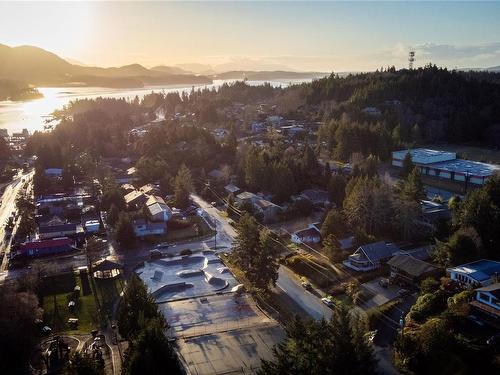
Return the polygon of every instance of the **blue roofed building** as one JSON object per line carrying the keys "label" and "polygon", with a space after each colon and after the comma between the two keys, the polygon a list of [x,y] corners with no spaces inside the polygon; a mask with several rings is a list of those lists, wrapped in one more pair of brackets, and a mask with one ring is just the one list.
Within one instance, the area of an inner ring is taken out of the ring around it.
{"label": "blue roofed building", "polygon": [[487,286],[495,282],[500,276],[500,262],[484,259],[480,260],[447,269],[451,279],[456,281],[462,285],[467,286]]}

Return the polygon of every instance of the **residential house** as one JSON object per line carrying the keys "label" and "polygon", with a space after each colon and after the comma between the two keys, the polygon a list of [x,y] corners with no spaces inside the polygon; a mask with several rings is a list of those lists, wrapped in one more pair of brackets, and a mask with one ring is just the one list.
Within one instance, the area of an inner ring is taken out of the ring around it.
{"label": "residential house", "polygon": [[127,183],[120,185],[120,189],[126,194],[127,194],[135,190],[135,187],[132,185]]}
{"label": "residential house", "polygon": [[253,202],[260,198],[260,197],[253,193],[245,191],[246,192],[239,193],[235,198],[236,203],[241,204],[245,203],[249,203],[253,204]]}
{"label": "residential house", "polygon": [[167,222],[172,218],[173,214],[170,208],[161,197],[157,196],[150,196],[147,201],[146,204],[147,209],[150,220],[154,222]]}
{"label": "residential house", "polygon": [[298,135],[299,134],[303,133],[306,131],[303,126],[295,125],[291,125],[289,126],[283,126],[280,128],[282,133],[285,134],[290,137],[294,137]]}
{"label": "residential house", "polygon": [[160,190],[159,187],[153,184],[147,184],[143,186],[139,188],[140,189],[138,190],[147,195],[158,195],[160,194]]}
{"label": "residential house", "polygon": [[356,271],[370,271],[378,268],[400,250],[396,245],[386,243],[383,241],[378,242],[361,246],[343,262],[344,265]]}
{"label": "residential house", "polygon": [[490,285],[476,289],[474,299],[470,304],[473,309],[481,314],[493,319],[497,321],[500,317],[500,283],[495,283]]}
{"label": "residential house", "polygon": [[233,184],[229,184],[224,187],[225,191],[229,194],[237,195],[241,191],[240,188]]}
{"label": "residential house", "polygon": [[487,286],[493,283],[495,283],[500,276],[500,262],[484,259],[461,265],[456,267],[448,268],[447,271],[450,275],[451,279],[456,281],[464,286]]}
{"label": "residential house", "polygon": [[41,240],[30,242],[23,243],[20,247],[18,253],[20,255],[29,257],[51,255],[56,254],[64,252],[71,250],[74,243],[72,239],[65,237],[57,238]]}
{"label": "residential house", "polygon": [[223,180],[224,178],[224,173],[221,171],[217,169],[214,169],[207,174],[210,179],[217,180]]}
{"label": "residential house", "polygon": [[264,223],[275,221],[277,218],[278,213],[282,211],[281,207],[265,199],[259,198],[253,202],[253,207],[256,213],[262,215],[262,219]]}
{"label": "residential house", "polygon": [[254,133],[258,133],[262,132],[266,129],[266,125],[264,123],[258,122],[253,122],[251,125],[251,132]]}
{"label": "residential house", "polygon": [[72,236],[76,235],[77,231],[77,224],[73,223],[65,223],[63,224],[57,224],[53,225],[41,224],[38,229],[40,239],[48,239],[55,238]]}
{"label": "residential house", "polygon": [[291,241],[296,244],[306,243],[307,244],[316,244],[321,242],[321,238],[320,231],[315,224],[312,224],[307,227],[309,228],[304,229],[294,232],[291,236]]}
{"label": "residential house", "polygon": [[391,271],[390,275],[392,279],[401,280],[412,283],[416,283],[427,277],[434,275],[438,272],[438,268],[424,261],[406,254],[395,254],[387,263],[390,267]]}
{"label": "residential house", "polygon": [[137,237],[142,237],[151,236],[162,235],[166,234],[167,230],[166,224],[162,222],[150,222],[144,219],[138,219],[133,221],[134,232]]}
{"label": "residential house", "polygon": [[313,203],[313,205],[318,206],[325,206],[329,204],[329,193],[326,191],[318,189],[306,189],[300,193],[300,197],[307,199]]}
{"label": "residential house", "polygon": [[127,194],[126,194],[124,198],[128,208],[131,209],[138,209],[142,207],[146,202],[148,198],[142,191],[135,190],[131,192]]}

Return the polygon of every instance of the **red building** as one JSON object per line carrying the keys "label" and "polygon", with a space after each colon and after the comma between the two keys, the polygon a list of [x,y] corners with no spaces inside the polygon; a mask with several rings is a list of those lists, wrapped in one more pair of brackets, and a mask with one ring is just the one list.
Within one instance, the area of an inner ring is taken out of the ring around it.
{"label": "red building", "polygon": [[41,256],[56,254],[64,252],[71,250],[74,243],[72,239],[66,237],[57,238],[23,243],[19,250],[19,255],[22,255],[30,257]]}

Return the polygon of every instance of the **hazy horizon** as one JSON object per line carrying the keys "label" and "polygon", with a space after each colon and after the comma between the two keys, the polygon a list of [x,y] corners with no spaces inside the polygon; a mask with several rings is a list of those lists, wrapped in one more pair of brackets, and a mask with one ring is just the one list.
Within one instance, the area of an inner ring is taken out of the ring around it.
{"label": "hazy horizon", "polygon": [[[0,43],[12,46],[33,45],[57,54],[73,63],[95,66],[119,66],[136,63],[146,66],[201,64],[218,71],[233,70],[357,71],[374,70],[382,66],[395,65],[398,69],[407,65],[408,50],[415,50],[417,55],[416,67],[430,62],[452,68],[481,68],[500,65],[500,23],[496,17],[500,12],[500,3],[460,2],[387,2],[383,3],[365,2],[340,3],[336,2],[183,2],[130,2],[47,3],[43,2],[23,3],[6,2],[0,4]],[[19,28],[20,23],[31,27]]]}

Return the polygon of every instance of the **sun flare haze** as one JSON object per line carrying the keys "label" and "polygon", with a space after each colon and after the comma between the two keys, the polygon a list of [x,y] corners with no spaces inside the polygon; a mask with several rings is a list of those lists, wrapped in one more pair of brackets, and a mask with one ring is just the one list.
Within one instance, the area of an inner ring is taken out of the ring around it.
{"label": "sun flare haze", "polygon": [[26,2],[0,4],[0,33],[3,43],[11,46],[34,45],[88,65],[111,66],[139,63],[148,66],[163,64],[171,65],[191,63],[215,65],[226,64],[229,68],[258,70],[289,69],[293,70],[338,71],[372,70],[387,64],[402,66],[406,64],[406,55],[409,48],[415,49],[419,55],[418,64],[431,62],[452,67],[486,67],[494,64],[500,52],[500,24],[497,17],[500,10],[500,3],[400,2],[379,3],[301,2],[97,2]]}

